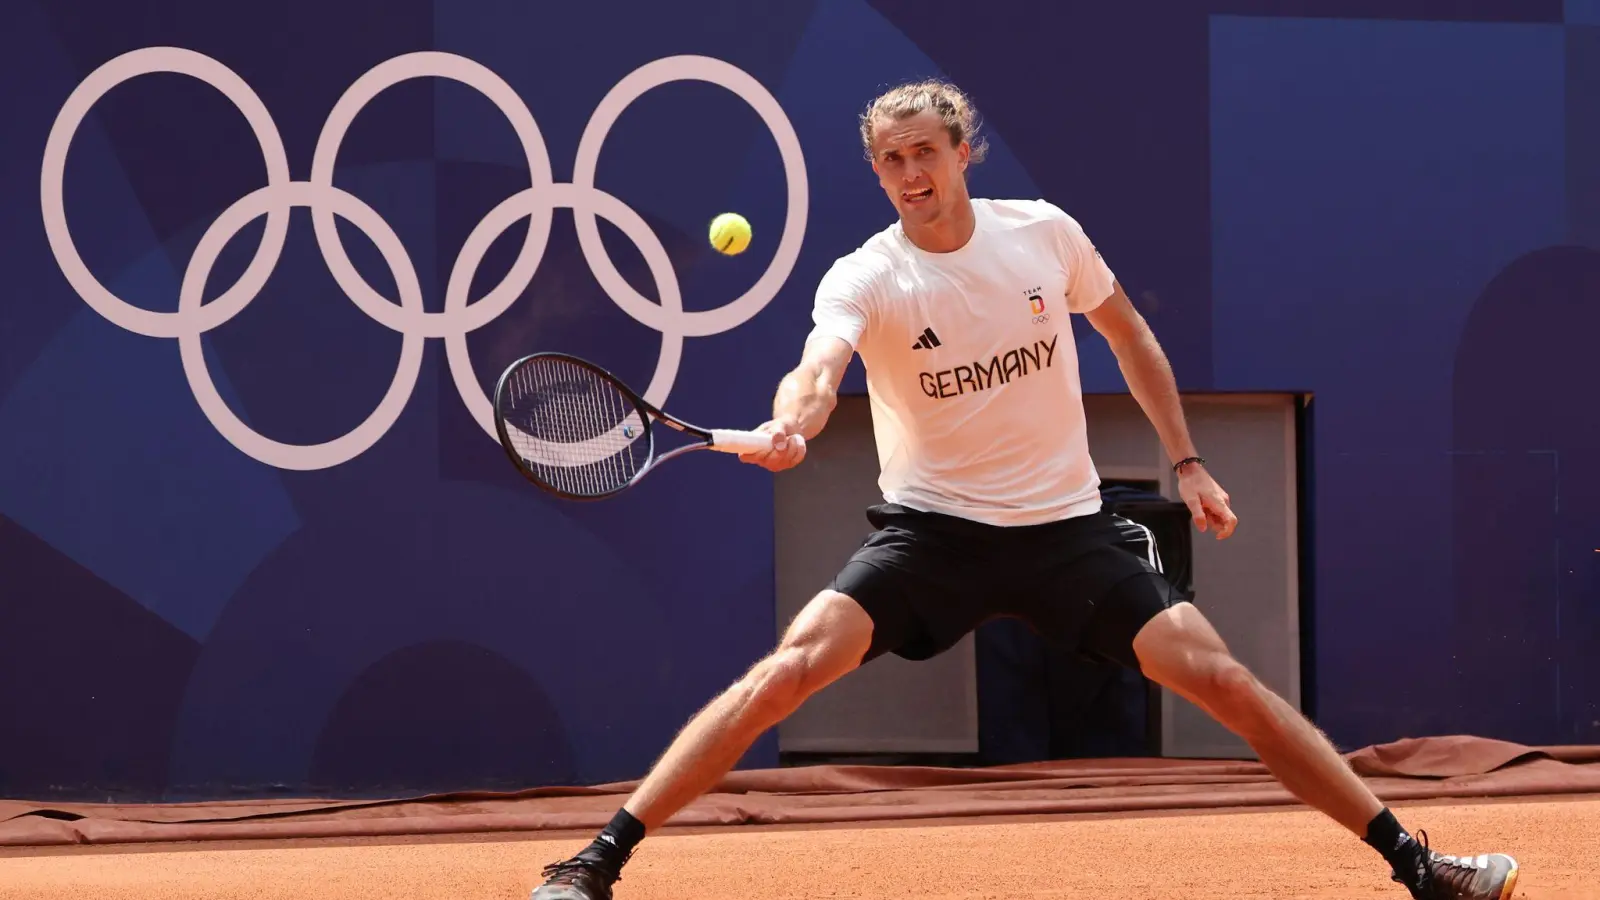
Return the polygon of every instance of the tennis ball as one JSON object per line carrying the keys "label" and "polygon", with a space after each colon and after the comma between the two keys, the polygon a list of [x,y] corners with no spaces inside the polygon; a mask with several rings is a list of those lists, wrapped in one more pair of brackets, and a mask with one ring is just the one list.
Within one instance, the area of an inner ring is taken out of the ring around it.
{"label": "tennis ball", "polygon": [[709,231],[709,238],[712,245],[718,252],[727,255],[737,255],[747,248],[751,239],[751,226],[745,218],[736,213],[724,213],[717,216],[712,220]]}

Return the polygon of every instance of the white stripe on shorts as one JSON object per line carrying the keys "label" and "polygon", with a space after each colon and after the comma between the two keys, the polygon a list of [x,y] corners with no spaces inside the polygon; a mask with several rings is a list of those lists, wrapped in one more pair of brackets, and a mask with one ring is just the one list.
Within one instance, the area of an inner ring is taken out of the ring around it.
{"label": "white stripe on shorts", "polygon": [[1142,533],[1147,546],[1147,552],[1146,559],[1157,572],[1164,574],[1164,569],[1160,557],[1158,549],[1152,530],[1147,526],[1119,516],[1125,522]]}

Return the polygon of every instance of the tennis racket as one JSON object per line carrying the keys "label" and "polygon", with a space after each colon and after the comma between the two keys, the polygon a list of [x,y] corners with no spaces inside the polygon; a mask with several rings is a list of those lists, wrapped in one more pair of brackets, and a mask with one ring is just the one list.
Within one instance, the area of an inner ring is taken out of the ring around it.
{"label": "tennis racket", "polygon": [[[497,382],[493,402],[495,426],[501,444],[518,470],[539,488],[565,499],[594,500],[613,496],[633,486],[658,465],[684,453],[708,449],[737,454],[761,451],[772,447],[772,436],[761,432],[699,428],[652,406],[614,375],[591,362],[564,353],[544,352],[522,357],[507,368]],[[656,422],[693,439],[689,443],[658,453]]]}

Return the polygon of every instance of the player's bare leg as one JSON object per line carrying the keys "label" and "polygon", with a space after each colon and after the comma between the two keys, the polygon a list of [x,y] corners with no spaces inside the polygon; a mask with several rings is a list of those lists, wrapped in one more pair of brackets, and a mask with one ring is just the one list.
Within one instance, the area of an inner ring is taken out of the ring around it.
{"label": "player's bare leg", "polygon": [[1150,622],[1133,642],[1145,675],[1199,706],[1248,743],[1287,790],[1306,803],[1326,813],[1358,837],[1364,836],[1367,824],[1383,809],[1381,803],[1320,731],[1234,659],[1218,634],[1195,606],[1182,603]]}
{"label": "player's bare leg", "polygon": [[532,900],[609,900],[612,885],[637,842],[711,787],[733,767],[760,735],[792,714],[807,698],[857,667],[870,645],[873,629],[871,618],[849,596],[826,590],[812,599],[792,622],[778,646],[689,721],[609,825],[581,855],[546,868],[547,881],[534,891]]}
{"label": "player's bare leg", "polygon": [[738,761],[759,736],[792,714],[808,697],[857,667],[869,646],[873,628],[871,619],[852,599],[828,590],[814,598],[797,616],[777,648],[691,720],[623,807],[650,830],[664,823],[675,812],[713,786]]}
{"label": "player's bare leg", "polygon": [[1514,859],[1499,853],[1460,858],[1436,855],[1410,837],[1320,730],[1235,660],[1216,631],[1195,606],[1183,602],[1147,623],[1133,644],[1145,675],[1195,704],[1247,742],[1288,792],[1324,813],[1381,853],[1415,898],[1509,900],[1518,874]]}

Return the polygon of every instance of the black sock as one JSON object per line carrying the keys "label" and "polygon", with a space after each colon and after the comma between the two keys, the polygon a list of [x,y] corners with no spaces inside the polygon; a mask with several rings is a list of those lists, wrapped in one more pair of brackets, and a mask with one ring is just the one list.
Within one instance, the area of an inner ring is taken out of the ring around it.
{"label": "black sock", "polygon": [[587,848],[578,855],[586,858],[599,860],[614,872],[619,872],[637,846],[645,836],[645,826],[624,808],[619,810],[610,822]]}
{"label": "black sock", "polygon": [[1404,884],[1412,886],[1420,879],[1421,847],[1400,824],[1390,810],[1386,807],[1367,825],[1367,833],[1363,840],[1389,862],[1397,878]]}

